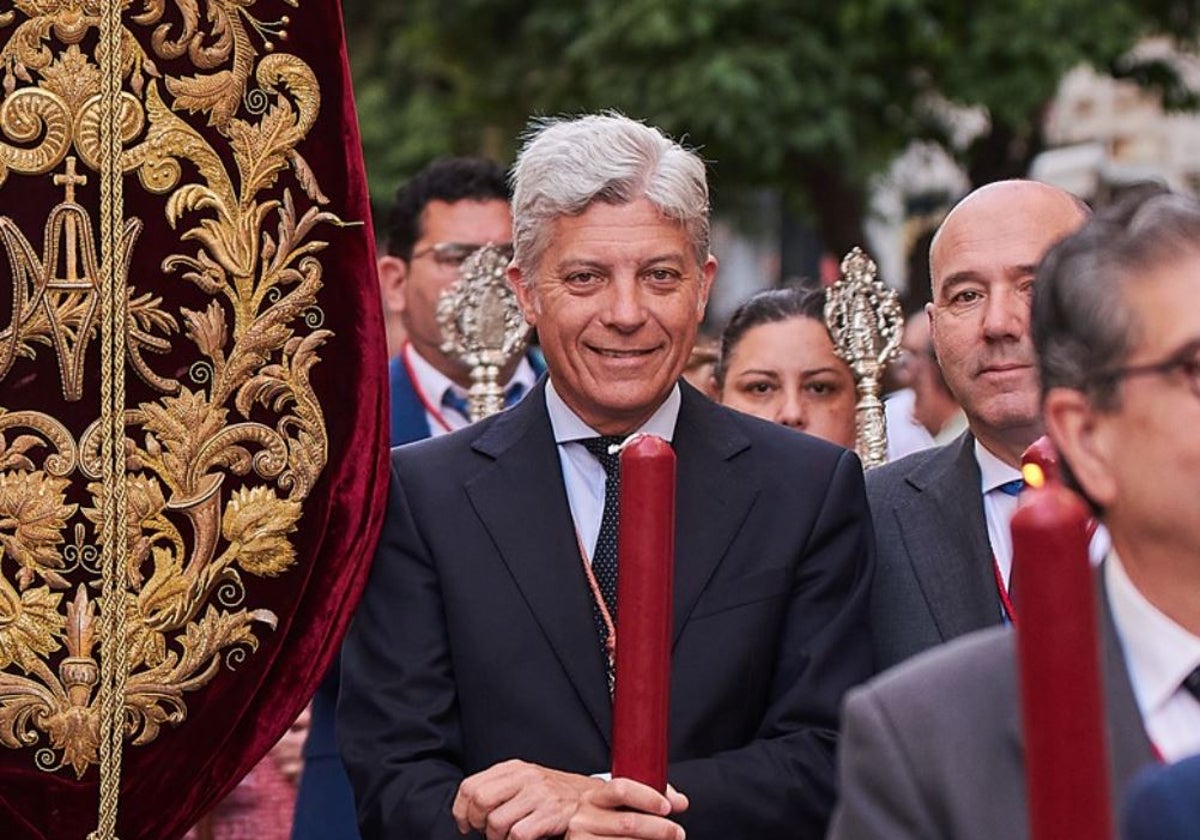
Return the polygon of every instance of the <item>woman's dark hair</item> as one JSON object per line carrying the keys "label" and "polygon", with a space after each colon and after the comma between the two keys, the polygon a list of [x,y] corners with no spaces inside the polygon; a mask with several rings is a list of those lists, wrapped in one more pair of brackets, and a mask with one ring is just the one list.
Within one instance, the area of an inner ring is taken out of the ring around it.
{"label": "woman's dark hair", "polygon": [[719,355],[714,370],[714,376],[719,390],[723,387],[729,360],[734,350],[748,331],[760,325],[784,321],[798,317],[808,318],[825,324],[824,313],[826,298],[824,289],[818,288],[786,287],[788,288],[766,290],[755,294],[740,305],[731,317],[721,335]]}

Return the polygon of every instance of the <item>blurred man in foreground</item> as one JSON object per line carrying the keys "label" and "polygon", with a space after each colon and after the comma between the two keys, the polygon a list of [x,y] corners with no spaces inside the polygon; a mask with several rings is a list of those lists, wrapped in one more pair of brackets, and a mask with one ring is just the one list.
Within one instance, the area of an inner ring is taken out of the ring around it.
{"label": "blurred man in foreground", "polygon": [[[1039,361],[1047,429],[1074,481],[1108,526],[1113,546],[1098,573],[1104,683],[1115,802],[1137,770],[1159,756],[1168,763],[1200,752],[1200,440],[1193,432],[1200,419],[1200,308],[1192,304],[1200,297],[1200,204],[1178,196],[1161,194],[1132,200],[1099,217],[1051,251],[1039,270],[1033,310],[1033,335]],[[1013,633],[1000,629],[974,634],[908,662],[849,695],[840,763],[843,796],[830,836],[835,840],[962,838],[1020,840],[1028,835]]]}

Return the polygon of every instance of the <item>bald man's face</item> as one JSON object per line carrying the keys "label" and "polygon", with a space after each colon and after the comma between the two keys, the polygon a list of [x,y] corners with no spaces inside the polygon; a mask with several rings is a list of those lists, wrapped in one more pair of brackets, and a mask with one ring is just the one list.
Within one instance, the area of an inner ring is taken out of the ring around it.
{"label": "bald man's face", "polygon": [[999,457],[1022,449],[1041,434],[1038,379],[1029,327],[1032,290],[1037,265],[1050,247],[1083,224],[1085,213],[1066,193],[1032,182],[1008,182],[987,187],[967,198],[947,217],[931,251],[933,298],[928,307],[933,344],[946,381],[964,409],[975,436]]}

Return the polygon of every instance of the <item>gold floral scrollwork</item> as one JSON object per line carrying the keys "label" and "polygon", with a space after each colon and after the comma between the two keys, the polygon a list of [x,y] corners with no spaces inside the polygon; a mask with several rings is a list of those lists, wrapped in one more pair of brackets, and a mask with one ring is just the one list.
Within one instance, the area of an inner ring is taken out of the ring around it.
{"label": "gold floral scrollwork", "polygon": [[[144,190],[138,207],[156,206],[179,240],[156,266],[139,259],[144,218],[124,219],[114,269],[125,289],[126,365],[139,381],[123,411],[126,524],[117,596],[100,595],[98,564],[104,496],[99,418],[68,421],[49,408],[0,404],[0,746],[34,750],[35,766],[82,775],[100,759],[100,650],[105,616],[124,615],[124,732],[127,744],[142,746],[187,718],[188,697],[226,669],[250,667],[262,638],[279,620],[259,603],[268,581],[292,573],[300,559],[293,541],[310,494],[329,458],[325,418],[310,376],[333,333],[322,326],[323,251],[328,243],[317,231],[341,226],[300,148],[318,120],[321,87],[304,60],[282,50],[290,18],[268,20],[253,13],[258,0],[124,0],[119,62],[123,89],[106,98],[93,45],[103,9],[101,0],[18,0],[0,15],[0,190],[14,188],[21,178],[49,178],[59,197],[39,222],[0,216],[0,237],[12,278],[10,323],[0,325],[0,381],[49,365],[74,413],[96,399],[87,355],[98,339],[97,284],[104,272],[94,216],[81,197],[102,167],[101,116],[116,111],[121,146],[118,167]],[[170,288],[183,282],[204,295],[202,306],[172,308]],[[159,368],[158,355],[173,358],[173,374]]]}

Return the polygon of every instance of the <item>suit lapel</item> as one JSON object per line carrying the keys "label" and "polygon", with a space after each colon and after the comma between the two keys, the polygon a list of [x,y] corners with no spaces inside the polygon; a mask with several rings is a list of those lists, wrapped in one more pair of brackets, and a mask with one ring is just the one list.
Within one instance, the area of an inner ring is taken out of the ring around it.
{"label": "suit lapel", "polygon": [[1001,608],[995,583],[992,554],[987,536],[979,469],[974,454],[974,439],[966,433],[933,458],[918,466],[906,480],[917,491],[893,508],[906,548],[906,552],[942,639],[946,640],[1000,622]]}
{"label": "suit lapel", "polygon": [[673,444],[677,455],[676,544],[674,578],[674,644],[697,600],[724,556],[758,493],[758,488],[748,476],[748,470],[734,470],[730,459],[750,445],[750,441],[725,413],[685,383],[681,384],[683,398]]}
{"label": "suit lapel", "polygon": [[1104,566],[1096,571],[1098,597],[1098,623],[1101,629],[1103,650],[1104,675],[1109,741],[1115,797],[1114,804],[1119,806],[1121,793],[1139,769],[1154,761],[1153,748],[1147,734],[1134,696],[1127,665],[1113,619],[1104,581]]}
{"label": "suit lapel", "polygon": [[[561,472],[561,466],[545,406],[544,378],[528,397],[496,419],[472,446],[496,461],[466,485],[467,494],[537,622],[604,739],[610,741],[612,715],[602,655],[593,622],[591,596],[587,586]],[[536,507],[530,508],[530,498],[537,498]]]}
{"label": "suit lapel", "polygon": [[[1128,668],[1113,619],[1104,581],[1104,565],[1094,572],[1097,609],[1097,624],[1100,634],[1102,673],[1106,717],[1105,722],[1109,748],[1112,801],[1114,808],[1119,808],[1127,786],[1140,769],[1155,761],[1153,747],[1146,733],[1128,674]],[[1008,727],[1014,747],[1020,755],[1024,768],[1020,699],[1019,690],[1009,713]],[[1019,687],[1019,660],[1013,638],[1013,684]]]}
{"label": "suit lapel", "polygon": [[389,363],[390,444],[396,446],[428,438],[431,432],[425,410],[406,371],[401,356],[397,355]]}

